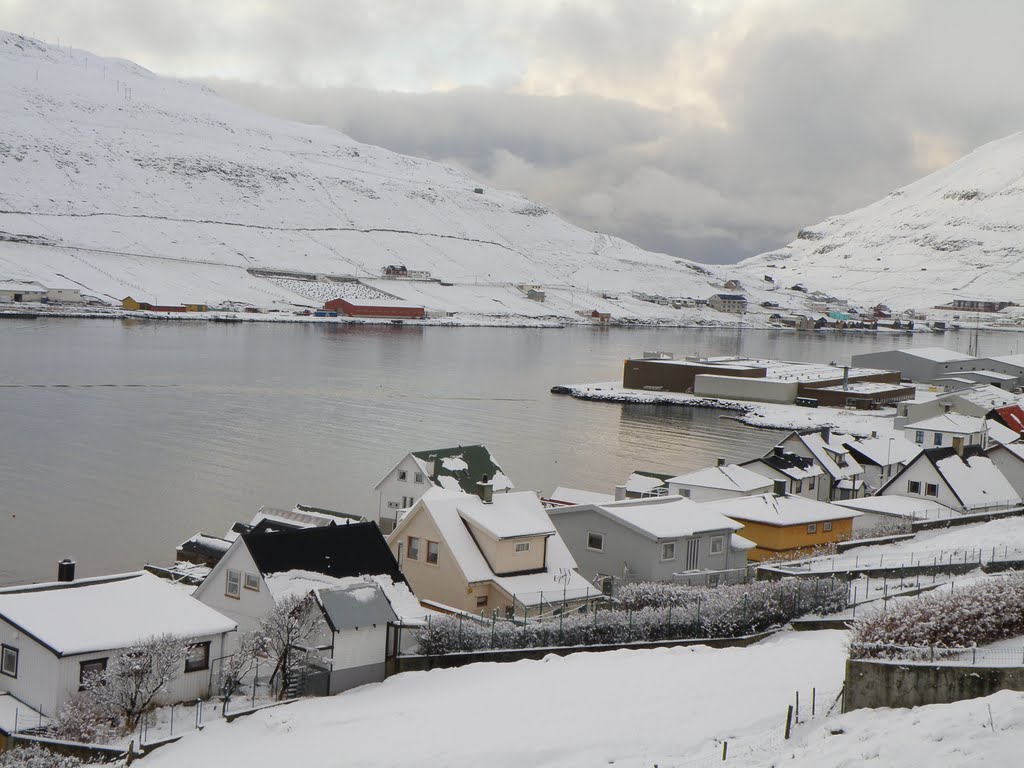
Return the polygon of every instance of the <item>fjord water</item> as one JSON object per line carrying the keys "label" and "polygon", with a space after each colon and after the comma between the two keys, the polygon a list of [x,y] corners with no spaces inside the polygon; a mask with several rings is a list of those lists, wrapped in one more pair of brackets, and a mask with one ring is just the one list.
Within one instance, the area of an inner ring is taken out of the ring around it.
{"label": "fjord water", "polygon": [[[843,363],[854,353],[898,345],[967,346],[966,336],[848,335],[708,329],[512,329],[40,319],[0,321],[0,584],[54,577],[58,558],[75,557],[82,575],[108,573],[174,559],[174,546],[198,530],[220,536],[234,519],[248,520],[261,504],[288,508],[296,502],[353,512],[376,510],[375,483],[406,451],[480,442],[488,445],[518,489],[550,491],[559,484],[607,492],[634,468],[681,472],[712,464],[718,456],[733,460],[759,455],[779,438],[776,432],[749,428],[710,410],[584,402],[549,393],[552,384],[612,380],[620,377],[623,359],[649,348],[706,355],[740,354]],[[1017,336],[994,334],[982,340],[986,354],[1016,352]]]}

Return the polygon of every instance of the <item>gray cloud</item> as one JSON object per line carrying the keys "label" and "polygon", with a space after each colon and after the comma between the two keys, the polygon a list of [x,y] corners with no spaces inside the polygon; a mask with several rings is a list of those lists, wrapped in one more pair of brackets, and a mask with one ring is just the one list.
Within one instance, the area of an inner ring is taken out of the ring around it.
{"label": "gray cloud", "polygon": [[[211,82],[222,94],[284,117],[333,126],[364,142],[460,165],[490,184],[519,190],[586,228],[614,233],[651,249],[708,261],[726,262],[785,244],[800,227],[870,202],[984,142],[1011,133],[1024,122],[1024,103],[1016,79],[1024,64],[1024,49],[1015,38],[1024,24],[1024,4],[996,0],[967,4],[953,0],[873,0],[847,5],[824,0],[724,1],[698,7],[684,0],[556,0],[426,3],[409,0],[309,0],[299,5],[262,1],[208,4],[181,0],[92,1],[52,0],[44,18],[58,18],[75,33],[74,44],[129,58],[162,73],[220,78]],[[0,0],[0,25],[26,33],[44,19],[37,2]]]}

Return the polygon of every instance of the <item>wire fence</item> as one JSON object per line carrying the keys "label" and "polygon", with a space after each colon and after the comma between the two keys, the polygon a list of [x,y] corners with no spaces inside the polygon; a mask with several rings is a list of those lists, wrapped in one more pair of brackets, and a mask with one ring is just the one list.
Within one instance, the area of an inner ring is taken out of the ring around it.
{"label": "wire fence", "polygon": [[950,548],[921,549],[904,552],[866,553],[849,553],[830,555],[802,561],[773,564],[773,568],[794,575],[808,574],[823,575],[873,570],[893,570],[915,568],[939,569],[946,567],[981,566],[992,563],[1012,563],[1024,561],[1024,547],[1006,545],[999,546],[965,545]]}
{"label": "wire fence", "polygon": [[997,667],[1001,668],[1024,667],[1024,645],[1017,647],[969,647],[913,646],[883,643],[860,643],[850,646],[851,658],[872,661],[895,661],[906,663],[960,667]]}

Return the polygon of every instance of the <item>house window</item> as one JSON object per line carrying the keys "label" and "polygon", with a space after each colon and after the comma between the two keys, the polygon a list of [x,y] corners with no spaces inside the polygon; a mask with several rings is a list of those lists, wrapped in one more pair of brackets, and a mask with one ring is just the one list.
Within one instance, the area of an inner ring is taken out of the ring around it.
{"label": "house window", "polygon": [[420,472],[416,472],[414,475],[414,482],[421,485],[424,481],[424,475]]}
{"label": "house window", "polygon": [[817,528],[816,523],[812,523],[807,525],[807,532],[808,534],[812,534],[816,533]]}
{"label": "house window", "polygon": [[405,470],[399,470],[398,473],[398,480],[401,481],[407,481],[407,471]]}
{"label": "house window", "polygon": [[226,585],[225,594],[230,597],[240,599],[241,579],[241,572],[237,570],[228,569],[226,573]]}
{"label": "house window", "polygon": [[530,550],[530,542],[517,542],[515,546],[515,552],[519,553],[520,552],[526,552]]}
{"label": "house window", "polygon": [[402,496],[402,508],[408,508],[412,506],[415,502],[414,497],[408,497]]}
{"label": "house window", "polygon": [[691,489],[686,489],[680,488],[678,492],[679,495],[686,498],[691,498]]}
{"label": "house window", "polygon": [[921,494],[921,483],[918,481],[908,481],[908,493],[913,494]]}
{"label": "house window", "polygon": [[724,547],[724,537],[720,536],[710,537],[710,554],[713,555],[722,554]]}
{"label": "house window", "polygon": [[599,586],[603,595],[611,597],[613,592],[614,581],[612,576],[602,574],[598,574],[596,582]]}
{"label": "house window", "polygon": [[803,488],[803,484],[802,480],[797,480],[794,484],[794,492],[798,494],[802,492]]}
{"label": "house window", "polygon": [[603,552],[604,535],[599,533],[588,532],[587,537],[587,549],[594,551]]}
{"label": "house window", "polygon": [[929,496],[938,497],[938,485],[929,483],[925,487],[925,495]]}
{"label": "house window", "polygon": [[935,433],[933,438],[935,446],[941,446],[943,443],[943,437],[942,433]]}
{"label": "house window", "polygon": [[427,545],[426,562],[432,564],[438,564],[439,556],[439,546],[438,542],[431,541],[427,540]]}
{"label": "house window", "polygon": [[815,477],[810,477],[808,480],[808,488],[809,490],[813,490],[815,489],[816,479]]}
{"label": "house window", "polygon": [[210,642],[202,642],[191,645],[188,650],[185,662],[185,673],[209,669]]}
{"label": "house window", "polygon": [[259,591],[260,578],[258,574],[245,573],[244,588],[253,591]]}
{"label": "house window", "polygon": [[915,442],[918,444],[924,444],[924,431],[918,430],[915,433]]}
{"label": "house window", "polygon": [[10,646],[4,645],[0,647],[0,673],[17,679],[19,650]]}
{"label": "house window", "polygon": [[408,536],[407,553],[407,558],[411,560],[418,560],[420,541],[418,537]]}
{"label": "house window", "polygon": [[487,606],[488,602],[488,596],[485,595],[481,596],[477,596],[476,601],[476,605],[478,608]]}
{"label": "house window", "polygon": [[831,532],[833,527],[832,521],[824,521],[823,524],[823,532]]}
{"label": "house window", "polygon": [[83,690],[90,678],[101,674],[106,670],[108,658],[101,658],[80,662],[80,670],[79,691]]}
{"label": "house window", "polygon": [[675,560],[675,542],[667,542],[662,544],[661,553],[661,560],[664,561]]}

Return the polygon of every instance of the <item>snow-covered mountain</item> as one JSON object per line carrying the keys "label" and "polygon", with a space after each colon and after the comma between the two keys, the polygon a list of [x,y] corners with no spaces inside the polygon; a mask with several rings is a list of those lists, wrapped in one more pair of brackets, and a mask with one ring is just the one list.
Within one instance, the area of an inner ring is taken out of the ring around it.
{"label": "snow-covered mountain", "polygon": [[[620,239],[584,231],[518,194],[487,188],[453,168],[361,144],[334,130],[279,120],[222,99],[204,86],[157,76],[133,63],[50,46],[29,38],[0,33],[0,280],[33,280],[49,285],[78,285],[88,294],[112,302],[127,295],[161,304],[238,302],[266,307],[320,304],[324,296],[295,282],[254,275],[251,270],[289,270],[315,274],[377,277],[386,264],[401,264],[456,285],[388,281],[388,291],[438,309],[481,315],[572,316],[582,308],[663,320],[680,312],[627,297],[629,289],[670,296],[705,297],[721,289],[722,279],[714,271],[680,259],[646,252]],[[512,283],[541,284],[548,288],[548,302],[529,301]]]}
{"label": "snow-covered mountain", "polygon": [[766,274],[785,289],[797,283],[870,306],[881,301],[895,308],[921,308],[949,302],[955,298],[1024,301],[1024,132],[982,146],[956,162],[913,183],[864,208],[801,230],[796,240],[783,248],[745,260],[739,266],[749,279],[763,279]]}

